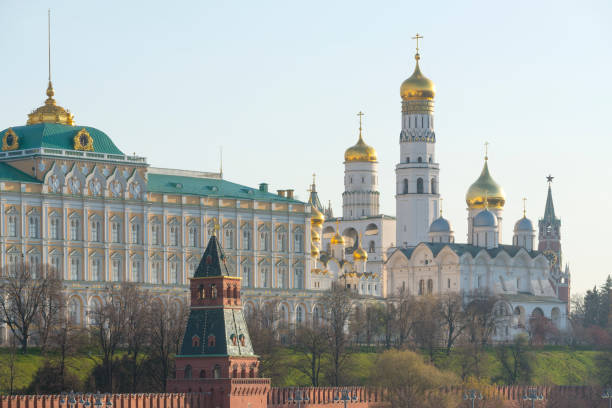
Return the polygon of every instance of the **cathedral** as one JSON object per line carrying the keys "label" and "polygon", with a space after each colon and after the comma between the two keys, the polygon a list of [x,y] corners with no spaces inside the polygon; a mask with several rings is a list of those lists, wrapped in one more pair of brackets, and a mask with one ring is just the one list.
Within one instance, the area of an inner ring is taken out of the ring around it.
{"label": "cathedral", "polygon": [[[545,213],[539,221],[538,244],[532,221],[523,214],[514,225],[512,244],[501,243],[506,195],[490,174],[487,156],[480,175],[467,191],[468,241],[457,244],[450,222],[441,215],[439,186],[440,168],[435,155],[434,107],[435,85],[420,71],[418,45],[414,73],[400,85],[401,119],[399,161],[396,167],[396,216],[381,214],[377,151],[364,140],[360,112],[357,142],[344,152],[344,186],[341,215],[334,217],[331,207],[323,208],[313,179],[308,202],[296,200],[293,188],[270,192],[267,182],[251,187],[224,180],[221,172],[203,172],[152,167],[146,158],[124,153],[107,134],[98,128],[77,124],[73,114],[58,104],[50,77],[44,104],[28,114],[26,125],[11,125],[0,132],[0,279],[10,275],[21,261],[34,267],[49,265],[62,277],[70,318],[77,324],[88,325],[93,315],[89,313],[104,304],[103,290],[109,283],[136,282],[154,297],[171,305],[187,304],[187,281],[193,277],[206,245],[217,229],[228,275],[241,278],[241,300],[246,313],[270,301],[278,303],[280,319],[292,324],[318,318],[321,312],[320,296],[337,280],[366,299],[384,299],[402,290],[415,296],[451,292],[468,294],[477,290],[488,290],[500,297],[499,308],[508,319],[498,336],[505,339],[522,330],[535,313],[551,319],[561,329],[566,329],[570,282],[569,268],[562,268],[560,223],[554,208],[550,176]],[[0,345],[8,339],[7,327],[0,325]]]}

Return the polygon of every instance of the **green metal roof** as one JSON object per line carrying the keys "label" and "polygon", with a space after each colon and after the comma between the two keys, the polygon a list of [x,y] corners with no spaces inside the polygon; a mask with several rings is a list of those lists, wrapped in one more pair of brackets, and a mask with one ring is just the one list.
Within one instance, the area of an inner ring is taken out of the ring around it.
{"label": "green metal roof", "polygon": [[[92,138],[93,142],[94,152],[122,155],[125,154],[120,151],[110,138],[110,137],[103,132],[95,128],[86,126],[73,126],[51,123],[43,123],[32,125],[11,127],[19,139],[19,150],[42,148],[40,147],[57,149],[74,150],[74,136],[82,129],[86,129]],[[2,137],[8,128],[0,132]]]}
{"label": "green metal roof", "polygon": [[33,177],[5,163],[0,162],[0,180],[19,182],[35,183],[40,184],[42,183]]}
{"label": "green metal roof", "polygon": [[181,194],[211,197],[242,199],[260,200],[280,202],[304,204],[300,201],[279,196],[278,195],[242,185],[219,179],[204,178],[158,174],[149,174],[147,188],[149,192],[172,194]]}

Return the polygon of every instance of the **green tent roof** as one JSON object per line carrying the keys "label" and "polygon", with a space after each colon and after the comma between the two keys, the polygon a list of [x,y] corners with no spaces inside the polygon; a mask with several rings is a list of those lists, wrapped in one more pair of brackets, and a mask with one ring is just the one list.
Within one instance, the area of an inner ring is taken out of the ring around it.
{"label": "green tent roof", "polygon": [[33,177],[5,163],[0,162],[0,180],[6,181],[23,182],[34,183],[41,184],[41,182]]}
{"label": "green tent roof", "polygon": [[291,199],[257,189],[219,179],[204,178],[158,174],[148,174],[148,192],[153,192],[171,194],[182,194],[212,197],[274,201],[292,203],[305,204],[297,200]]}
{"label": "green tent roof", "polygon": [[[70,150],[74,150],[74,136],[82,129],[86,129],[92,138],[93,142],[94,152],[122,155],[125,154],[120,151],[110,138],[110,137],[103,132],[95,128],[86,126],[73,126],[51,123],[42,123],[33,125],[12,127],[12,129],[19,138],[19,150],[42,148],[49,148]],[[0,134],[1,137],[9,129],[4,129]]]}

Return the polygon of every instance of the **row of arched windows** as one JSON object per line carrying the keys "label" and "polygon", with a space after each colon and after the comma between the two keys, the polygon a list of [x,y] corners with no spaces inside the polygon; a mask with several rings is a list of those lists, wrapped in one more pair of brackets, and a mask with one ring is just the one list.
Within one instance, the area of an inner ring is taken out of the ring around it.
{"label": "row of arched windows", "polygon": [[[423,163],[423,159],[420,155],[417,159],[417,163]],[[433,160],[431,156],[429,156],[428,161],[429,164],[433,163]],[[406,163],[410,163],[411,162],[410,157],[406,157]]]}
{"label": "row of arched windows", "polygon": [[433,294],[433,280],[428,278],[427,283],[427,287],[425,287],[425,280],[421,279],[419,282],[419,286],[418,295],[425,295],[425,294],[429,295]]}
{"label": "row of arched windows", "polygon": [[[421,194],[425,193],[424,188],[424,182],[423,178],[418,177],[416,185],[416,193]],[[436,179],[432,177],[430,184],[430,194],[437,194],[437,186]],[[403,179],[402,186],[402,194],[409,194],[410,192],[408,179]]]}

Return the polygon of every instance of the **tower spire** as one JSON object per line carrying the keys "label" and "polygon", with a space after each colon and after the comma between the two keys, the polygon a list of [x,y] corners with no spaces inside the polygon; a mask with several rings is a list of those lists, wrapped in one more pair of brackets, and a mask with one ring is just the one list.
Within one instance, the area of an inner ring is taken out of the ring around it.
{"label": "tower spire", "polygon": [[551,186],[554,178],[553,176],[549,174],[546,178],[548,183],[548,191],[545,209],[544,219],[547,220],[554,221],[556,217],[555,218],[555,213],[552,195],[552,191]]}
{"label": "tower spire", "polygon": [[359,111],[357,115],[358,117],[359,115],[359,140],[362,140],[362,118],[364,115],[365,114],[361,111]]}

